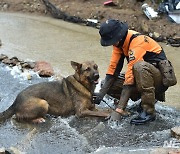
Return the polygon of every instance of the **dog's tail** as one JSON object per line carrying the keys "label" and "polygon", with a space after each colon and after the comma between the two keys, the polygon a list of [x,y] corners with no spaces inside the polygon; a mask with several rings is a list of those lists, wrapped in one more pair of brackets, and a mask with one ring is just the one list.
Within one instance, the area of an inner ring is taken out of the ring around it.
{"label": "dog's tail", "polygon": [[15,114],[15,108],[13,103],[8,109],[0,113],[0,123],[2,123],[9,119],[11,117]]}

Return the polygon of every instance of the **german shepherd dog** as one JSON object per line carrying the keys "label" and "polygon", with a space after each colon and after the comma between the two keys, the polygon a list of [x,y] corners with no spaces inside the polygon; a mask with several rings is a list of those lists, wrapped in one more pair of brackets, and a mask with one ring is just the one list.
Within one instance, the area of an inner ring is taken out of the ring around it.
{"label": "german shepherd dog", "polygon": [[92,97],[95,87],[98,82],[99,77],[98,66],[92,61],[88,61],[81,63],[71,61],[71,65],[75,71],[74,75],[69,76],[60,80],[48,82],[44,82],[32,85],[28,87],[19,93],[16,98],[13,104],[5,111],[0,114],[0,122],[4,121],[3,122],[14,115],[18,121],[27,121],[37,123],[45,122],[44,118],[46,114],[57,116],[65,116],[76,115],[79,117],[89,116],[106,117],[110,114],[104,111],[99,111],[95,108],[95,104],[92,101]]}

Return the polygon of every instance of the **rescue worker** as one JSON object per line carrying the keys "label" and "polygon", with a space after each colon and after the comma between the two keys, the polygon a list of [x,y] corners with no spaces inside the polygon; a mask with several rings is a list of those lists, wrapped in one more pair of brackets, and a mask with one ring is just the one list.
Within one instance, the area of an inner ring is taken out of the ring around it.
{"label": "rescue worker", "polygon": [[95,94],[94,99],[94,103],[99,104],[120,73],[123,67],[125,57],[127,60],[127,69],[125,75],[125,79],[122,90],[120,99],[118,103],[117,108],[111,113],[110,117],[110,121],[119,121],[122,115],[126,115],[126,110],[127,103],[133,90],[133,88],[137,88],[141,95],[141,100],[139,114],[138,116],[131,120],[130,124],[142,124],[146,123],[150,121],[154,121],[156,117],[155,110],[155,104],[156,100],[155,93],[162,92],[162,93],[166,91],[168,87],[163,85],[162,80],[162,75],[158,67],[158,63],[162,60],[167,60],[165,53],[160,45],[150,37],[141,34],[135,31],[129,30],[127,24],[117,20],[110,19],[101,24],[100,28],[99,33],[101,37],[101,46],[113,46],[112,56],[110,62],[105,79],[105,82],[101,88],[99,93]]}

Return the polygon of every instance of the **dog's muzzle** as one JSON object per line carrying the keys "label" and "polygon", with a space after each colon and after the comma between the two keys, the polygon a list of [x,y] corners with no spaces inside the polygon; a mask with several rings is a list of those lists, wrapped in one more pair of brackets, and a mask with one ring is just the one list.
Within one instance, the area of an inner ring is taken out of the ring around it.
{"label": "dog's muzzle", "polygon": [[94,74],[92,81],[93,82],[96,84],[98,84],[98,80],[100,76],[99,75],[97,72],[96,74]]}

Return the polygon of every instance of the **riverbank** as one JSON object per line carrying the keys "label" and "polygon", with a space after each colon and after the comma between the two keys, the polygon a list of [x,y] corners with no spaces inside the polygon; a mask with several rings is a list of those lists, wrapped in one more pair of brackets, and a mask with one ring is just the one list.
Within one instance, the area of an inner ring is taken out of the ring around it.
{"label": "riverbank", "polygon": [[[134,0],[118,1],[114,1],[115,6],[104,6],[103,4],[105,0],[69,0],[67,1],[63,0],[59,1],[55,0],[32,0],[34,1],[28,0],[2,0],[0,3],[0,10],[4,12],[18,12],[30,14],[47,16],[51,16],[72,22],[80,22],[80,23],[84,22],[90,26],[99,27],[100,23],[110,18],[118,19],[128,23],[130,29],[133,29],[142,33],[149,35],[158,41],[163,42],[169,43],[173,46],[180,46],[180,26],[177,24],[170,21],[166,15],[162,15],[157,19],[153,20],[149,20],[144,14],[141,9],[142,3],[147,3],[151,6],[157,11],[158,5],[151,3],[151,1],[138,2]],[[94,19],[98,21],[98,23],[93,23],[87,22],[87,19]],[[52,6],[54,10],[50,9],[50,3]]]}

